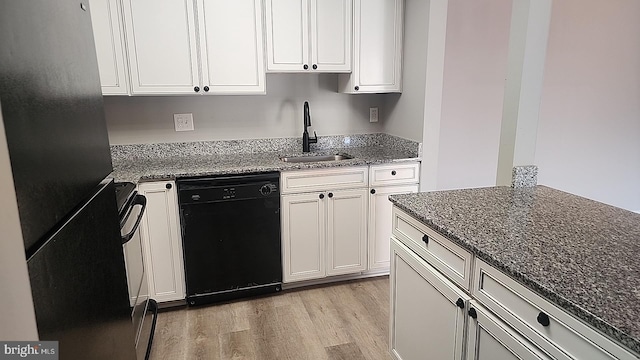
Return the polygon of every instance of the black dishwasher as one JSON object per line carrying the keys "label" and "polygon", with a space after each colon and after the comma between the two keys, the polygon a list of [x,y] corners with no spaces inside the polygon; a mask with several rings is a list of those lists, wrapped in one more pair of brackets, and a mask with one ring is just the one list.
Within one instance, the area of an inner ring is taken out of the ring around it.
{"label": "black dishwasher", "polygon": [[186,286],[186,297],[188,305],[196,305],[279,291],[282,283],[280,224],[280,207],[279,172],[268,173],[177,179],[184,255]]}

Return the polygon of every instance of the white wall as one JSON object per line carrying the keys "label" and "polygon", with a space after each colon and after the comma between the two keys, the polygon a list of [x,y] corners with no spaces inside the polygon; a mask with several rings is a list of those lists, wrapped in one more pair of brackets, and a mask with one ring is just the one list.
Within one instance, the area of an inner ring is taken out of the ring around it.
{"label": "white wall", "polygon": [[[303,102],[309,99],[313,129],[320,135],[332,135],[381,132],[383,122],[369,123],[369,107],[380,107],[382,122],[385,114],[384,104],[386,95],[369,95],[365,94],[351,95],[337,93],[337,74],[268,74],[267,79],[267,95],[239,96],[192,96],[132,97],[112,96],[104,99],[107,124],[111,144],[118,144],[261,138],[301,136],[303,131]],[[193,113],[195,132],[174,132],[173,113]]]}
{"label": "white wall", "polygon": [[0,111],[0,197],[3,201],[0,210],[0,252],[0,341],[38,340],[38,336],[26,262],[22,235],[9,156],[1,110]]}
{"label": "white wall", "polygon": [[640,0],[563,0],[553,2],[551,24],[540,113],[536,157],[536,162],[539,167],[539,183],[631,210],[640,210],[640,20]]}
{"label": "white wall", "polygon": [[429,8],[429,1],[421,0],[405,0],[403,62],[403,93],[388,95],[384,109],[381,109],[381,113],[386,113],[384,124],[384,132],[416,141],[422,142],[422,137],[424,118],[427,47]]}
{"label": "white wall", "polygon": [[509,34],[512,0],[478,0],[470,2],[465,0],[449,0],[445,54],[442,114],[440,125],[440,141],[437,178],[437,189],[445,189],[490,186],[495,185],[501,122],[507,64]]}

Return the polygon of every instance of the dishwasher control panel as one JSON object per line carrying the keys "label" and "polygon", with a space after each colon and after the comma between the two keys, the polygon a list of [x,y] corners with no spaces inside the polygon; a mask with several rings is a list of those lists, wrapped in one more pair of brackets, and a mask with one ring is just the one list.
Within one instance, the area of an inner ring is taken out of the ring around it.
{"label": "dishwasher control panel", "polygon": [[223,189],[222,198],[223,200],[232,199],[236,197],[236,191],[235,187],[231,187],[229,188],[225,188]]}
{"label": "dishwasher control panel", "polygon": [[269,178],[262,176],[249,177],[239,176],[224,178],[186,179],[184,180],[178,179],[178,190],[179,202],[182,204],[190,204],[205,203],[225,201],[232,201],[261,198],[279,197],[279,186],[278,177],[273,175]]}

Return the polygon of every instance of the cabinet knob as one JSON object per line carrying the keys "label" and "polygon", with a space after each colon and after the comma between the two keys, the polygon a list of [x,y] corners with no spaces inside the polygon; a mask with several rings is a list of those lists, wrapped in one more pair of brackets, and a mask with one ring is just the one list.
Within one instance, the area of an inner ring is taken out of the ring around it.
{"label": "cabinet knob", "polygon": [[423,235],[422,240],[425,244],[426,245],[428,245],[429,241],[429,239],[428,235],[424,234],[426,235]]}
{"label": "cabinet knob", "polygon": [[355,88],[355,91],[358,91],[359,90],[359,86],[355,86],[354,90]]}
{"label": "cabinet knob", "polygon": [[477,313],[475,309],[474,308],[470,308],[468,312],[469,316],[474,319],[477,319]]}
{"label": "cabinet knob", "polygon": [[308,70],[308,68],[309,68],[307,64],[304,64],[303,67],[304,70]]}
{"label": "cabinet knob", "polygon": [[195,86],[194,89],[195,92],[199,92],[200,90],[201,89],[197,86]]}
{"label": "cabinet knob", "polygon": [[460,298],[458,298],[456,302],[456,306],[457,306],[462,309],[464,309],[465,305],[464,300]]}
{"label": "cabinet knob", "polygon": [[331,198],[334,196],[333,193],[329,192],[331,193],[328,193],[328,197]]}
{"label": "cabinet knob", "polygon": [[315,70],[318,68],[317,64],[313,64],[312,68]]}
{"label": "cabinet knob", "polygon": [[394,170],[392,170],[391,175],[394,176],[396,175],[396,171]]}
{"label": "cabinet knob", "polygon": [[550,319],[548,315],[542,312],[540,312],[537,317],[537,319],[538,323],[545,327],[549,326],[550,324]]}
{"label": "cabinet knob", "polygon": [[206,92],[207,92],[211,89],[207,86],[206,86],[202,89]]}
{"label": "cabinet knob", "polygon": [[167,183],[165,187],[167,188],[165,189],[171,189],[172,188],[172,184],[171,183]]}
{"label": "cabinet knob", "polygon": [[375,194],[376,192],[376,190],[375,189],[371,189],[370,192],[371,194]]}
{"label": "cabinet knob", "polygon": [[324,199],[325,195],[324,197],[324,194],[320,194],[319,197],[320,199]]}

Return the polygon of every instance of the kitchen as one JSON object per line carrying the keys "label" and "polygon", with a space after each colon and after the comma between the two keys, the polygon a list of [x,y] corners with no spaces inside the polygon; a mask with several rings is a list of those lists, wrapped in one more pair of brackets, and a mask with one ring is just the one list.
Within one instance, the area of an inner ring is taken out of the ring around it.
{"label": "kitchen", "polygon": [[[420,168],[420,183],[423,191],[494,186],[497,182],[496,169],[508,169],[509,185],[512,165],[501,168],[497,154],[503,149],[500,143],[503,103],[510,101],[505,95],[505,79],[508,66],[511,1],[491,2],[471,6],[454,1],[425,3],[405,0],[402,82],[402,93],[348,95],[337,92],[344,74],[298,74],[270,73],[266,75],[266,95],[104,96],[104,103],[109,139],[112,146],[202,141],[283,138],[300,141],[303,130],[303,102],[309,100],[313,129],[322,137],[343,135],[341,145],[348,155],[350,148],[344,145],[355,134],[384,133],[423,144]],[[637,43],[633,38],[638,32],[631,21],[638,12],[637,6],[629,1],[613,5],[593,3],[586,6],[570,1],[554,1],[548,44],[537,44],[543,51],[529,56],[546,58],[544,84],[523,83],[535,92],[536,86],[542,99],[532,105],[516,99],[515,103],[531,106],[538,122],[537,145],[532,145],[536,157],[530,162],[539,166],[539,183],[631,210],[640,210],[638,191],[638,124]],[[176,132],[173,114],[193,114],[194,131]],[[379,109],[379,122],[370,122],[370,107]],[[36,325],[32,323],[25,333],[31,339]],[[171,190],[164,188],[167,182],[160,182],[163,188],[153,190],[157,194]],[[167,169],[159,168],[153,176],[166,175]],[[370,177],[362,189],[373,190]],[[295,142],[290,155],[302,150]],[[527,71],[543,71],[534,64]],[[14,264],[11,269],[24,268],[24,264]],[[114,159],[117,177],[119,161]],[[379,145],[381,139],[369,139]],[[3,309],[20,309],[13,305]],[[579,53],[582,60],[575,65]],[[178,231],[177,222],[171,231]]]}

